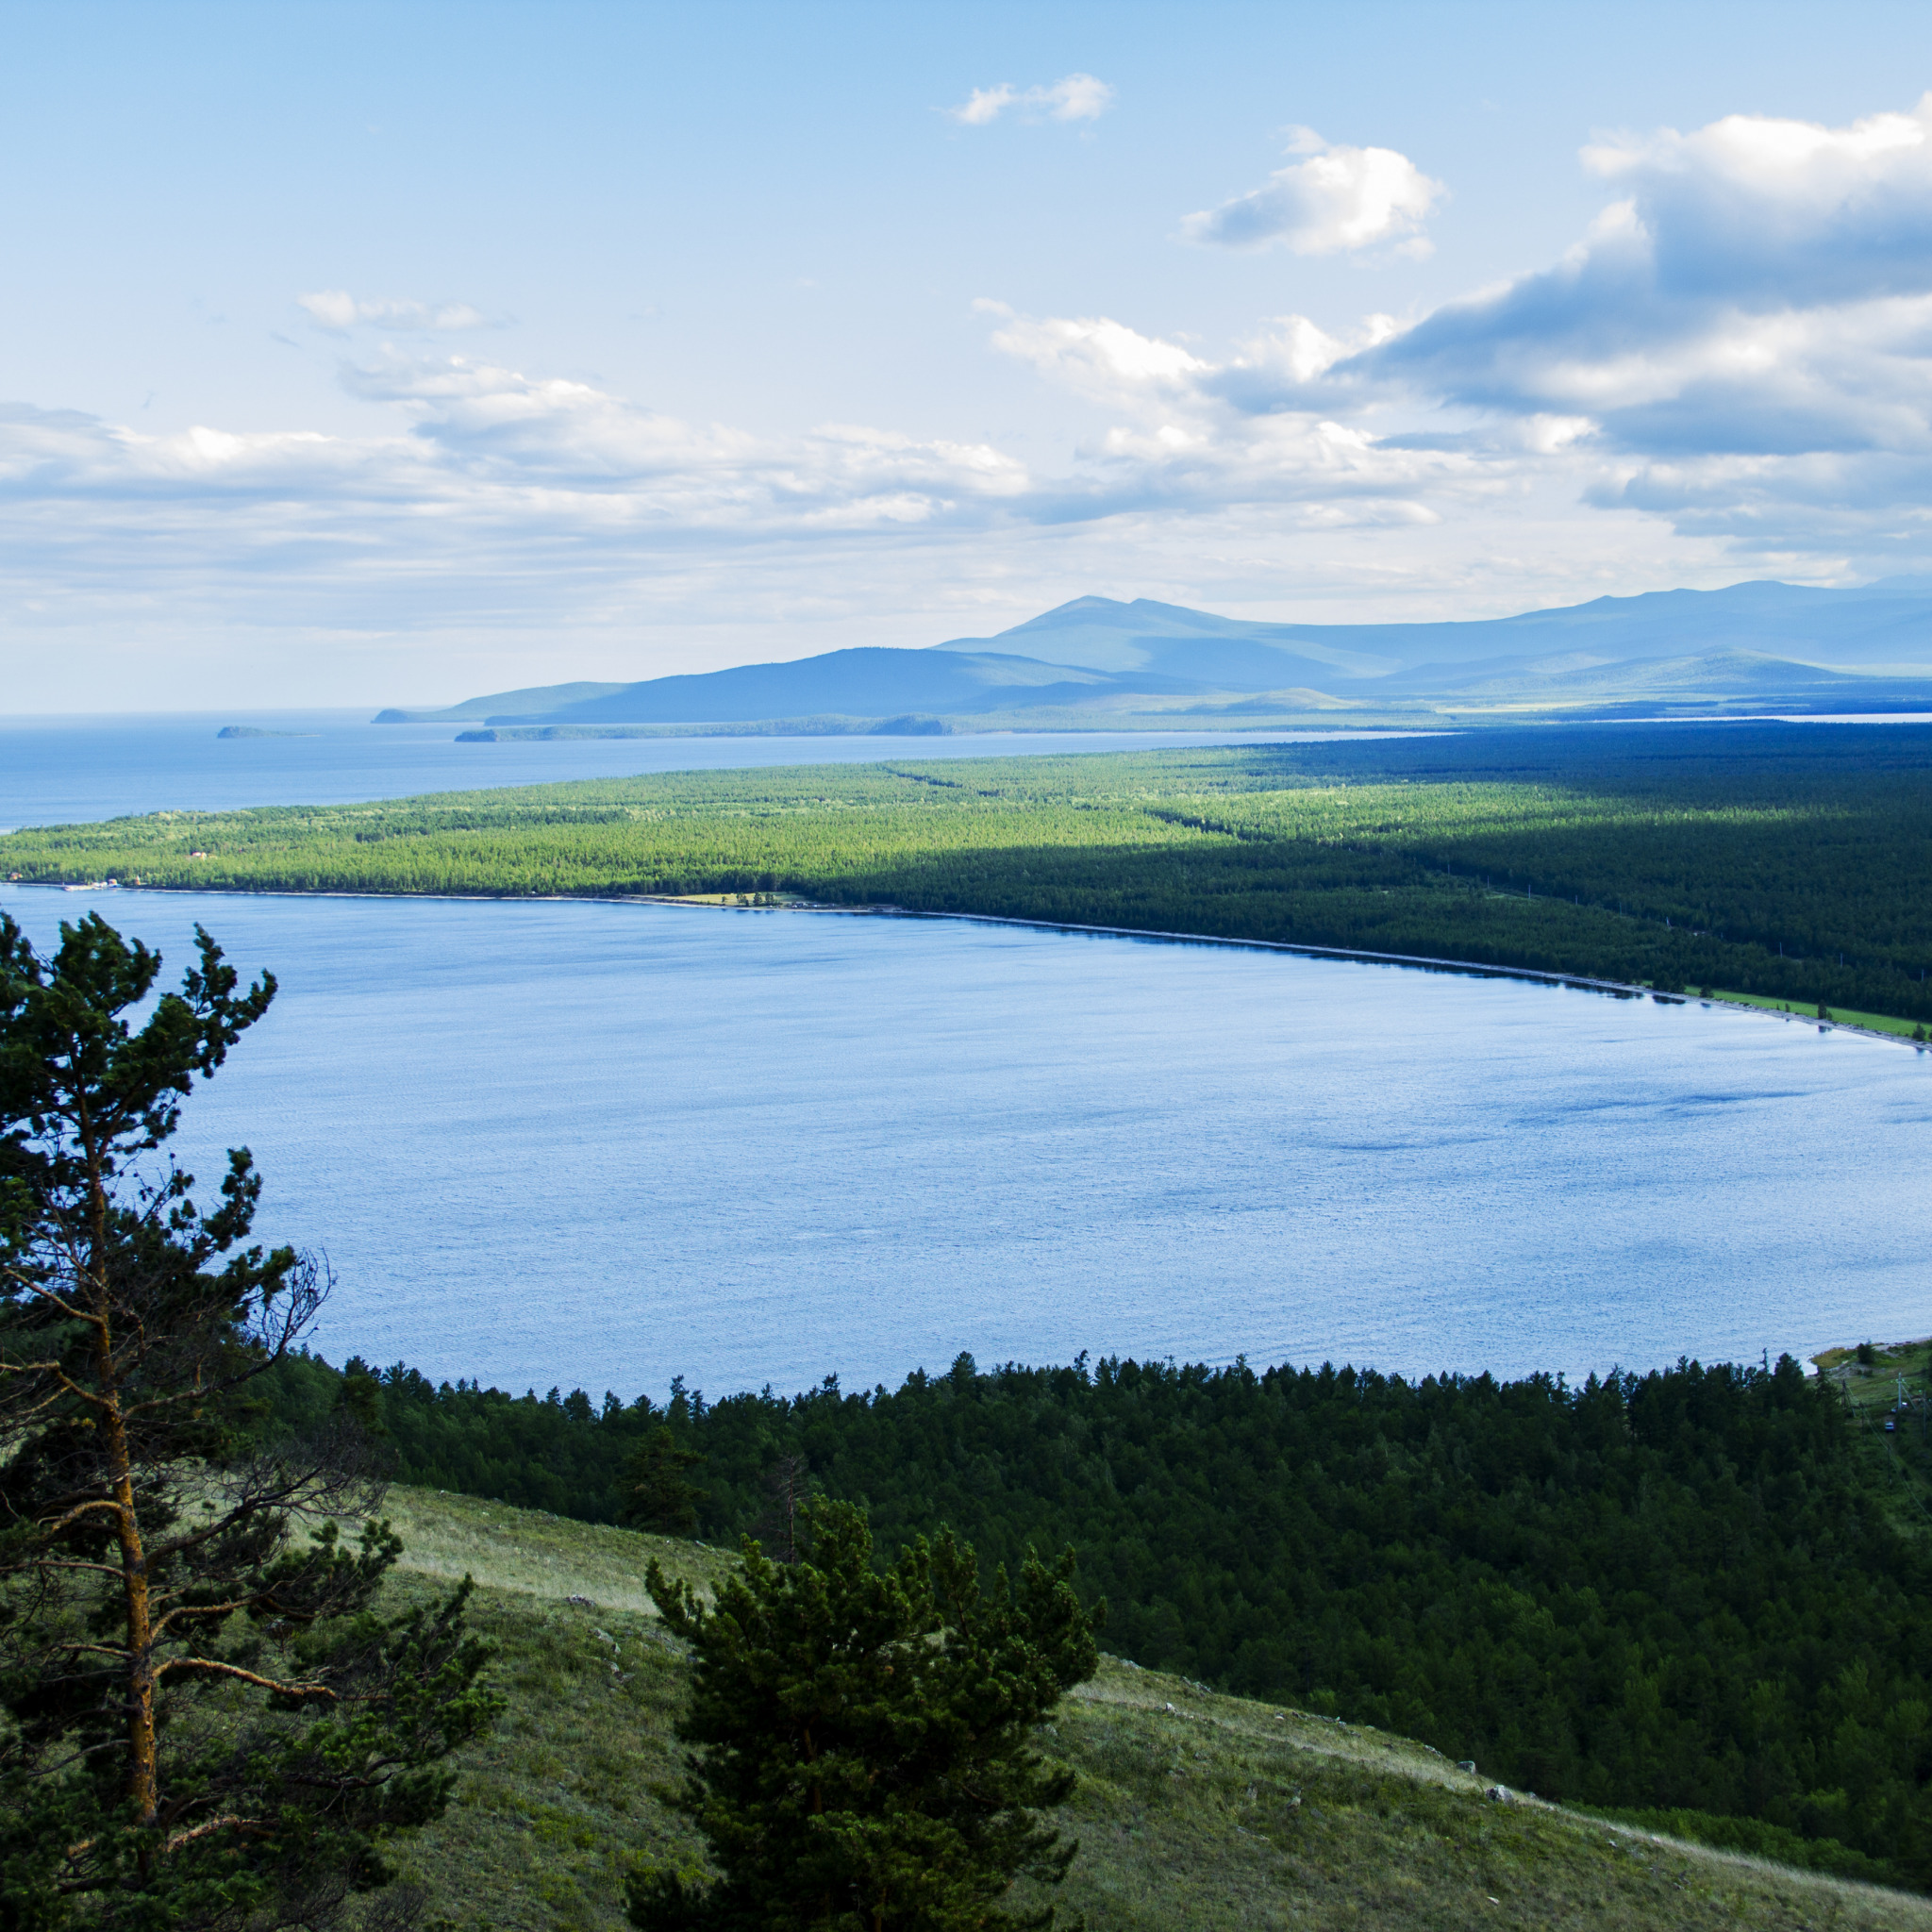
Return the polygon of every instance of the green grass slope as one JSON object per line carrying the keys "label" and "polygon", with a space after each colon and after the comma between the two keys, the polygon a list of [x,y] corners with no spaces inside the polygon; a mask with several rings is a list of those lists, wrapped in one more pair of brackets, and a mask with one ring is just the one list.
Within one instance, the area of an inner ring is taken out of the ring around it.
{"label": "green grass slope", "polygon": [[[1932,1928],[1932,1900],[1813,1875],[1678,1842],[1523,1798],[1490,1798],[1485,1780],[1403,1739],[1230,1697],[1110,1659],[1057,1714],[1053,1740],[1082,1775],[1064,1823],[1082,1848],[1059,1902],[1099,1932],[1180,1927],[1592,1928],[1592,1932],[1676,1932],[1676,1928]],[[429,1889],[429,1916],[463,1928],[621,1927],[623,1874],[641,1859],[687,1861],[698,1847],[649,1788],[675,1773],[675,1723],[687,1667],[648,1607],[641,1581],[651,1556],[697,1583],[714,1582],[732,1559],[721,1551],[423,1491],[395,1490],[388,1509],[408,1547],[391,1590],[400,1603],[434,1593],[466,1570],[478,1579],[475,1622],[501,1649],[492,1674],[508,1702],[492,1736],[470,1753],[449,1814],[398,1854],[405,1878]]]}

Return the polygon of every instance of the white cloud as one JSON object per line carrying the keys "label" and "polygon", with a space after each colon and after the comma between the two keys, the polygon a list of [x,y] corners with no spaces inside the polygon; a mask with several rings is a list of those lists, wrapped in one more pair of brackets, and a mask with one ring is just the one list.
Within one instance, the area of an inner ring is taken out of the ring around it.
{"label": "white cloud", "polygon": [[1844,128],[1736,115],[1687,135],[1673,131],[1586,148],[1585,164],[1625,192],[1558,264],[1491,292],[1444,307],[1375,354],[1373,372],[1430,388],[1444,399],[1495,409],[1587,411],[1616,442],[1637,451],[1766,455],[1928,446],[1932,417],[1932,95],[1910,113],[1876,115]]}
{"label": "white cloud", "polygon": [[511,369],[453,358],[429,362],[394,358],[343,370],[343,381],[359,397],[397,406],[412,422],[414,446],[434,462],[446,489],[458,499],[477,487],[541,492],[552,503],[595,501],[597,516],[647,521],[654,526],[773,534],[830,519],[850,525],[972,518],[974,504],[1018,495],[1027,487],[1024,467],[986,444],[915,440],[893,432],[846,425],[825,425],[801,438],[767,439],[720,425],[695,425],[579,382],[529,376]]}
{"label": "white cloud", "polygon": [[451,527],[557,529],[579,523],[587,529],[783,536],[828,520],[843,524],[973,521],[978,506],[1023,494],[1029,484],[1024,466],[985,444],[913,439],[889,431],[830,424],[799,438],[765,439],[717,425],[694,425],[589,386],[452,357],[425,362],[396,357],[343,369],[343,381],[358,397],[394,407],[401,417],[393,435],[357,439],[304,431],[237,434],[199,425],[175,436],[149,436],[76,413],[0,408],[0,493],[44,503],[98,504],[166,497],[181,508],[249,499],[283,503],[299,521],[329,525],[353,548],[359,518],[392,514],[395,504]]}
{"label": "white cloud", "polygon": [[1291,130],[1291,151],[1308,157],[1274,172],[1261,188],[1183,220],[1182,232],[1190,241],[1253,250],[1278,243],[1300,255],[1317,255],[1357,250],[1386,242],[1402,243],[1410,253],[1426,252],[1428,243],[1419,231],[1444,190],[1405,156],[1390,148],[1330,145],[1307,128]]}
{"label": "white cloud", "polygon": [[388,298],[359,299],[345,291],[334,290],[299,294],[296,300],[319,327],[341,334],[359,325],[372,325],[394,331],[458,331],[489,326],[488,319],[472,306],[460,303],[427,304],[417,301]]}
{"label": "white cloud", "polygon": [[1020,513],[1051,524],[1158,512],[1197,517],[1261,505],[1305,527],[1407,527],[1437,523],[1455,498],[1483,491],[1524,469],[1524,444],[1491,451],[1388,439],[1311,399],[1305,408],[1250,408],[1245,390],[1316,383],[1340,360],[1389,332],[1388,318],[1372,318],[1347,341],[1330,336],[1302,316],[1282,317],[1221,361],[1106,318],[1028,318],[982,303],[1001,319],[991,344],[1048,380],[1103,407],[1113,420],[1077,452],[1074,469],[1057,478],[1039,478],[1013,508]]}
{"label": "white cloud", "polygon": [[1771,117],[1733,115],[1686,135],[1667,128],[1648,137],[1598,142],[1583,150],[1585,167],[1627,192],[1652,242],[1660,288],[1689,299],[1701,294],[1775,307],[1932,290],[1932,94],[1908,112],[1878,113],[1840,128]]}
{"label": "white cloud", "polygon": [[1009,84],[1003,83],[993,87],[974,90],[965,103],[947,111],[949,117],[964,125],[976,126],[989,125],[1018,98],[1017,91]]}
{"label": "white cloud", "polygon": [[1144,336],[1108,318],[1032,318],[1016,316],[1002,305],[983,301],[976,307],[1006,318],[992,339],[995,348],[1090,396],[1115,401],[1126,392],[1163,393],[1187,391],[1209,366],[1180,346]]}
{"label": "white cloud", "polygon": [[1064,77],[1045,90],[1041,103],[1054,119],[1067,122],[1098,119],[1113,102],[1114,91],[1109,85],[1090,75],[1076,73]]}
{"label": "white cloud", "polygon": [[1010,108],[1030,118],[1044,117],[1062,122],[1093,121],[1106,111],[1114,99],[1114,89],[1091,75],[1075,72],[1048,86],[1019,90],[1008,82],[973,91],[964,104],[947,110],[949,117],[962,125],[975,126],[990,125]]}
{"label": "white cloud", "polygon": [[1924,520],[1912,508],[1932,471],[1932,94],[1908,112],[1874,115],[1844,126],[1734,115],[1699,129],[1601,141],[1583,150],[1584,165],[1620,192],[1575,246],[1551,267],[1440,308],[1414,325],[1337,353],[1302,325],[1293,341],[1252,345],[1204,378],[1203,387],[1249,414],[1321,411],[1347,421],[1417,417],[1402,441],[1591,460],[1578,481],[1590,501],[1669,517],[1680,530],[1783,553],[1857,555],[1861,529],[1881,559],[1929,541]]}

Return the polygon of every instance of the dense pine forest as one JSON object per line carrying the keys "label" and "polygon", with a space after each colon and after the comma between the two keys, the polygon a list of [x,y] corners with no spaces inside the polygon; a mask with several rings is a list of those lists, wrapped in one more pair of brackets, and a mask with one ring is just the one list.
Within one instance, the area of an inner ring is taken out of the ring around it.
{"label": "dense pine forest", "polygon": [[1373,951],[1612,979],[1669,991],[1701,988],[1932,1021],[1932,744],[1920,727],[1735,724],[1499,730],[1404,739],[1137,753],[675,774],[343,807],[186,813],[20,832],[0,841],[0,870],[26,881],[121,880],[157,887],[419,893],[791,895],[824,904],[1002,916]]}
{"label": "dense pine forest", "polygon": [[1404,1379],[1359,1372],[1183,1368],[1116,1361],[981,1373],[964,1357],[943,1376],[912,1375],[897,1390],[741,1395],[712,1403],[675,1385],[668,1406],[433,1385],[414,1372],[291,1360],[275,1388],[273,1426],[297,1429],[347,1407],[378,1430],[398,1478],[595,1521],[633,1520],[731,1545],[746,1531],[783,1550],[796,1496],[810,1489],[866,1503],[886,1549],[949,1523],[991,1560],[1016,1566],[1027,1547],[1079,1549],[1083,1590],[1108,1602],[1108,1649],[1231,1690],[1410,1734],[1513,1784],[1579,1804],[1756,1819],[1801,1837],[1839,1868],[1932,1882],[1932,1559],[1875,1500],[1871,1441],[1840,1393],[1786,1359],[1765,1369],[1691,1366],[1571,1387],[1546,1377]]}

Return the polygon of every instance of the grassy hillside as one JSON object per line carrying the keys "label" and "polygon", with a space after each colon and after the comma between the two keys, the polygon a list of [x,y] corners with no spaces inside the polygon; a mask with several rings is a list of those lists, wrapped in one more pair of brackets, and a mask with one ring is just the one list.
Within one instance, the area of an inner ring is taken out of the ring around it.
{"label": "grassy hillside", "polygon": [[[1109,1660],[1058,1714],[1056,1741],[1083,1776],[1066,1821],[1082,1849],[1060,1900],[1099,1932],[1166,1928],[1514,1926],[1617,1932],[1748,1925],[1770,1932],[1828,1924],[1845,1932],[1932,1926],[1932,1901],[1777,1868],[1535,1803],[1486,1797],[1486,1781],[1400,1738],[1200,1690],[1187,1682]],[[509,1702],[492,1738],[472,1752],[451,1811],[397,1859],[408,1878],[428,1888],[430,1914],[472,1928],[620,1927],[623,1871],[641,1858],[683,1860],[696,1846],[647,1789],[675,1770],[671,1727],[682,1694],[684,1662],[642,1603],[641,1572],[652,1554],[694,1581],[713,1580],[729,1558],[716,1551],[421,1491],[397,1490],[389,1507],[409,1547],[391,1589],[401,1600],[430,1592],[466,1567],[477,1576],[476,1624],[502,1647],[493,1674]]]}
{"label": "grassy hillside", "polygon": [[1638,982],[1664,989],[1705,987],[1924,1022],[1932,1015],[1932,736],[1919,727],[1737,726],[1473,733],[1455,738],[990,760],[687,773],[341,807],[158,815],[95,825],[28,829],[0,840],[0,872],[28,882],[120,878],[157,887],[422,893],[657,895],[779,892],[830,904],[1001,916],[1364,950]]}

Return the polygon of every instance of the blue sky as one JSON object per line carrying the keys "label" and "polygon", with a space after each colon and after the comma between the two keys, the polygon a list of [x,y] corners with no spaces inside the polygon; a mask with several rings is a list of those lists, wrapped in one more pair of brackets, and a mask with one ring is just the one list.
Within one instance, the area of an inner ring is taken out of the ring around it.
{"label": "blue sky", "polygon": [[638,676],[835,648],[986,634],[1086,591],[1325,620],[1491,614],[1595,595],[1764,575],[1848,583],[1932,565],[1932,11],[1894,6],[1335,6],[388,5],[67,5],[1,6],[0,220],[0,656],[8,709],[425,701],[567,676]]}

